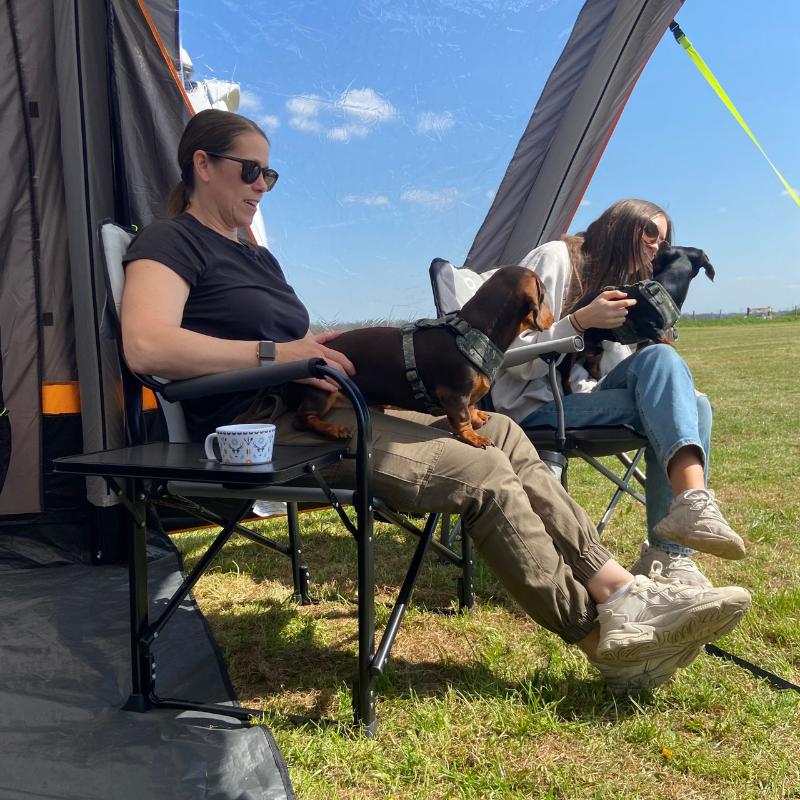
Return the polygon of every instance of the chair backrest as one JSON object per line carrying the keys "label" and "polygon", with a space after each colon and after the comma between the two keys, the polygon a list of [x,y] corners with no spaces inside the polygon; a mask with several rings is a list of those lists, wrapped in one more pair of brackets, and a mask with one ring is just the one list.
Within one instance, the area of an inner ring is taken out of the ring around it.
{"label": "chair backrest", "polygon": [[[136,233],[109,220],[104,220],[99,226],[99,237],[109,299],[107,312],[112,316],[119,344],[120,356],[124,360],[121,342],[120,309],[125,280],[125,273],[123,265],[123,258]],[[137,379],[154,390],[165,421],[170,442],[189,442],[190,440],[183,412],[180,403],[171,403],[165,400],[158,390],[159,386],[169,382],[154,376],[141,376],[131,372]]]}
{"label": "chair backrest", "polygon": [[475,294],[482,284],[490,278],[496,270],[492,270],[484,273],[477,273],[465,268],[457,268],[451,262],[438,258],[432,261],[429,272],[437,315],[442,315],[459,311],[468,300]]}

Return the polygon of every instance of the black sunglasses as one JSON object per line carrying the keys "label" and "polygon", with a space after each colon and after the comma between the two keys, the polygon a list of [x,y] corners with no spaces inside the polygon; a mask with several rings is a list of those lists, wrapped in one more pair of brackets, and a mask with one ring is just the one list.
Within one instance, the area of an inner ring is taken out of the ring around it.
{"label": "black sunglasses", "polygon": [[261,174],[266,185],[266,191],[271,191],[278,179],[279,175],[275,170],[268,167],[262,167],[257,161],[245,159],[233,156],[221,154],[209,151],[205,151],[207,155],[237,162],[241,164],[241,177],[244,183],[249,184],[253,184]]}

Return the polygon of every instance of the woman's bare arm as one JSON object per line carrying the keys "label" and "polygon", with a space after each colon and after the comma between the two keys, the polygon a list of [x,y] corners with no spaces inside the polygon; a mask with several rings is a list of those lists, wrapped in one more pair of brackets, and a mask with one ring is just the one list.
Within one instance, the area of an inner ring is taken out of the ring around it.
{"label": "woman's bare arm", "polygon": [[[181,328],[184,307],[189,295],[190,285],[174,271],[159,262],[141,259],[131,262],[126,269],[126,279],[121,311],[123,346],[126,360],[133,371],[173,379],[180,379],[259,366],[256,341],[228,340],[209,336]],[[308,331],[303,339],[277,344],[276,361],[281,362],[318,357],[325,358],[331,366],[353,374],[352,364],[344,355],[326,347]],[[323,388],[333,388],[324,381],[309,381]],[[330,336],[321,336],[322,341],[330,340]]]}

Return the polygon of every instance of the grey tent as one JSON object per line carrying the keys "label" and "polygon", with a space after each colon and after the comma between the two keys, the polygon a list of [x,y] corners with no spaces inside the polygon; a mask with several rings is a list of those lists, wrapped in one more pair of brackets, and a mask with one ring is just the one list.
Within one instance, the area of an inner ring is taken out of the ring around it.
{"label": "grey tent", "polygon": [[515,263],[538,244],[560,238],[566,232],[609,139],[640,74],[684,0],[589,0],[583,7],[563,51],[546,84],[487,215],[469,251],[466,264],[478,272],[500,263]]}
{"label": "grey tent", "polygon": [[76,522],[74,547],[100,561],[106,559],[105,534],[117,525],[115,502],[98,480],[85,487],[60,483],[47,468],[53,456],[124,445],[119,366],[114,343],[104,335],[105,292],[95,233],[100,220],[111,216],[123,224],[145,224],[158,214],[169,187],[177,178],[174,156],[176,142],[190,113],[173,66],[178,57],[177,0],[143,3],[88,0],[53,3],[48,0],[2,0],[0,45],[6,72],[2,84],[3,123],[0,144],[6,176],[0,201],[1,227],[0,319],[4,351],[4,393],[15,440],[8,474],[0,499],[0,524],[52,536],[55,523],[64,542],[68,522]]}
{"label": "grey tent", "polygon": [[[177,0],[64,0],[1,0],[0,41],[3,68],[0,143],[5,178],[0,194],[0,327],[2,331],[2,393],[9,412],[0,416],[0,467],[8,454],[10,420],[11,461],[0,499],[0,692],[6,699],[0,760],[0,797],[103,798],[294,797],[285,764],[267,728],[231,726],[229,720],[207,715],[193,718],[123,712],[129,666],[127,574],[123,568],[100,569],[82,562],[113,562],[124,549],[120,510],[102,482],[59,482],[48,465],[53,456],[125,445],[120,369],[115,343],[106,333],[106,293],[96,237],[97,224],[106,217],[142,226],[161,213],[163,199],[178,177],[173,161],[178,139],[191,111],[174,68],[178,51]],[[175,614],[174,646],[163,649],[159,657],[164,681],[225,704],[237,702],[224,665],[199,610],[190,601]],[[157,579],[150,583],[151,604],[157,607],[181,580],[179,559],[166,537],[154,535],[147,554]]]}

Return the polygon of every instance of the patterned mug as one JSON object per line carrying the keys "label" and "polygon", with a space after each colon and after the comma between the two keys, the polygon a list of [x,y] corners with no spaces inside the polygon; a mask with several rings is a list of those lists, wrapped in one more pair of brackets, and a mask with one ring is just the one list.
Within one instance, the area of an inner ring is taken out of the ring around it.
{"label": "patterned mug", "polygon": [[227,465],[251,465],[271,462],[275,437],[275,424],[233,424],[216,428],[216,432],[208,435],[205,441],[205,454],[208,459],[220,461]]}

